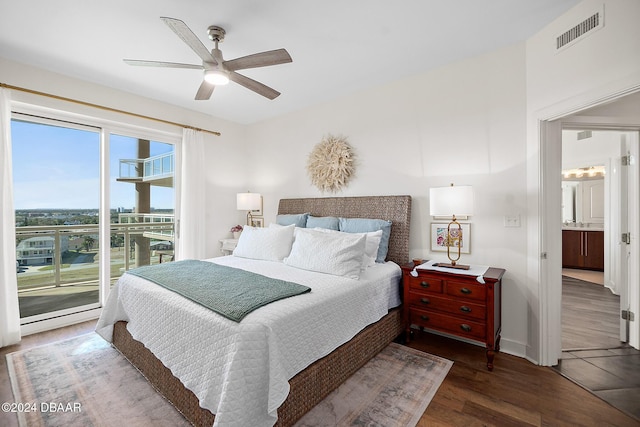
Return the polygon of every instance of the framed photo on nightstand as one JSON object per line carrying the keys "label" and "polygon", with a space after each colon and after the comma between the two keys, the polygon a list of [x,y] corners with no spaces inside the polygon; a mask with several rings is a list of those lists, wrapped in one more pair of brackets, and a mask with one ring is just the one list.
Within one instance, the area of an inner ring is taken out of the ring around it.
{"label": "framed photo on nightstand", "polygon": [[[448,240],[447,235],[448,227],[448,223],[431,223],[431,251],[447,251],[447,244]],[[461,253],[470,253],[470,224],[466,223],[461,223],[461,249],[460,247]],[[455,225],[451,232],[457,234],[459,231]],[[454,249],[457,251],[457,244]]]}
{"label": "framed photo on nightstand", "polygon": [[256,227],[264,227],[264,218],[260,217],[261,218],[253,217],[251,220],[251,226]]}

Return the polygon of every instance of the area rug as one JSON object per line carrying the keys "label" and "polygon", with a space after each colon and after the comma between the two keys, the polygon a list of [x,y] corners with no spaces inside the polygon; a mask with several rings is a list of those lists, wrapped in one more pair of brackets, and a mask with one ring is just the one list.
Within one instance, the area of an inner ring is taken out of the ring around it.
{"label": "area rug", "polygon": [[385,427],[415,427],[453,364],[452,361],[397,344],[392,343],[359,370],[296,423],[296,427],[374,426]]}
{"label": "area rug", "polygon": [[192,425],[150,385],[138,370],[131,365],[119,352],[97,334],[91,333],[67,340],[18,352],[7,354],[7,364],[16,405],[15,409],[20,427],[68,427],[155,426],[178,427]]}
{"label": "area rug", "polygon": [[[189,426],[189,422],[146,381],[144,377],[115,349],[95,333],[44,346],[8,354],[7,363],[20,427],[47,426],[105,426]],[[352,425],[412,427],[416,425],[452,365],[450,361],[397,344],[392,343],[356,373],[297,423],[297,427],[344,426]]]}

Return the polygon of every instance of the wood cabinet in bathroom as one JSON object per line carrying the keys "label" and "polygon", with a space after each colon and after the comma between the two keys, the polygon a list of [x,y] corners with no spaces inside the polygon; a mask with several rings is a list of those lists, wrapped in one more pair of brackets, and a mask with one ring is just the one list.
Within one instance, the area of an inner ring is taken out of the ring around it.
{"label": "wood cabinet in bathroom", "polygon": [[572,268],[593,270],[604,271],[604,231],[574,230],[565,230],[562,231],[562,242],[563,268]]}

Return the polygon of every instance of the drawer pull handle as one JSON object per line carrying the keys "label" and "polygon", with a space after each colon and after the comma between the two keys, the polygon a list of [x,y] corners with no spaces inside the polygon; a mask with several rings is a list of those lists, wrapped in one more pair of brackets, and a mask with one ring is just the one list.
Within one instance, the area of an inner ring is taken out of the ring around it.
{"label": "drawer pull handle", "polygon": [[472,292],[473,291],[467,288],[461,288],[460,291],[461,293],[466,294],[471,294]]}
{"label": "drawer pull handle", "polygon": [[472,309],[470,307],[466,306],[461,306],[460,309],[460,311],[467,313],[471,313]]}
{"label": "drawer pull handle", "polygon": [[429,288],[430,286],[430,284],[428,282],[424,281],[423,280],[420,284],[421,287],[425,288]]}
{"label": "drawer pull handle", "polygon": [[466,324],[461,324],[460,326],[462,330],[466,332],[470,332],[472,328],[470,328],[472,327]]}
{"label": "drawer pull handle", "polygon": [[427,298],[421,298],[420,301],[421,303],[426,304],[430,304],[430,300]]}
{"label": "drawer pull handle", "polygon": [[429,317],[425,315],[422,315],[420,316],[421,320],[425,321],[429,321]]}

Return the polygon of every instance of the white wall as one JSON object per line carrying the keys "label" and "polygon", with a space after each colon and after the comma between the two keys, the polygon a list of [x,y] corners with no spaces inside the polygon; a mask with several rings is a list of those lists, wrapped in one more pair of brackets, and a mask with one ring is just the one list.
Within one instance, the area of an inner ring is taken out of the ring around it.
{"label": "white wall", "polygon": [[[560,114],[573,108],[578,109],[597,100],[596,96],[603,97],[637,84],[639,70],[640,28],[637,24],[640,17],[640,3],[636,0],[584,0],[553,22],[527,41],[527,85],[528,107],[531,112],[543,110]],[[569,48],[556,52],[555,45],[556,37],[601,9],[604,4],[604,26],[588,35]]]}
{"label": "white wall", "polygon": [[563,130],[562,135],[562,169],[568,169],[586,167],[598,165],[604,165],[613,159],[620,156],[620,133],[609,131],[592,131],[592,137],[581,140],[577,139],[578,130]]}
{"label": "white wall", "polygon": [[[323,196],[311,183],[306,173],[307,156],[326,134],[345,135],[354,148],[357,158],[356,176],[341,195],[410,194],[413,198],[413,205],[409,254],[414,257],[446,259],[446,253],[430,253],[428,191],[430,187],[447,185],[451,182],[474,185],[475,212],[471,220],[471,254],[462,256],[464,262],[505,268],[507,272],[504,281],[502,350],[522,355],[527,341],[527,299],[523,288],[526,250],[525,215],[526,204],[525,155],[525,45],[517,45],[371,90],[357,93],[329,103],[247,127],[247,140],[251,147],[250,155],[252,191],[260,191],[265,199],[265,219],[267,223],[275,219],[278,200],[285,197]],[[523,225],[518,228],[504,228],[504,215],[520,215]]]}
{"label": "white wall", "polygon": [[[541,266],[540,255],[545,249],[560,250],[559,239],[540,227],[541,201],[540,167],[545,167],[540,143],[539,120],[556,117],[618,94],[629,92],[640,83],[640,67],[638,54],[640,3],[634,0],[605,1],[605,27],[558,54],[554,53],[555,37],[600,9],[602,2],[585,0],[526,42],[526,46],[515,46],[455,64],[421,75],[248,127],[247,136],[254,167],[250,179],[265,196],[265,214],[267,222],[274,219],[278,199],[282,197],[321,195],[310,185],[305,169],[306,158],[313,147],[327,133],[346,135],[358,154],[358,174],[342,195],[409,194],[415,198],[410,242],[411,256],[439,257],[429,251],[428,187],[449,184],[472,184],[476,193],[476,212],[472,219],[472,253],[463,258],[466,262],[504,267],[507,271],[503,296],[503,320],[502,349],[544,364],[552,362],[544,353],[549,342],[559,338],[560,331],[548,327],[560,318],[549,320],[546,311],[548,298],[546,273]],[[521,228],[504,228],[504,215],[521,215]],[[559,173],[557,193],[559,213]],[[555,155],[559,167],[560,151]],[[560,214],[556,225],[560,231]]]}

